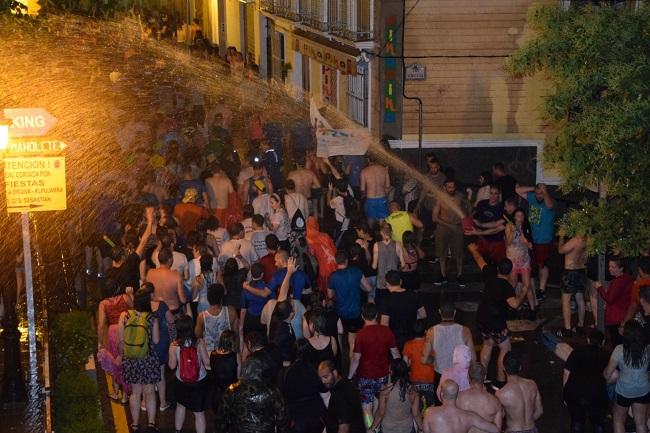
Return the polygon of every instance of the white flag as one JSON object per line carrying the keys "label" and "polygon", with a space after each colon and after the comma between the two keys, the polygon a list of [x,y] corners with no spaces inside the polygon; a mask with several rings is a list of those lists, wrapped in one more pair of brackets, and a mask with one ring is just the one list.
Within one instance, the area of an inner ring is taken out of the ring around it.
{"label": "white flag", "polygon": [[320,113],[313,99],[310,99],[310,115],[312,123],[315,127],[317,143],[317,157],[327,157],[341,155],[364,155],[368,149],[370,137],[366,130],[359,128],[358,130],[346,129],[333,129],[324,117]]}

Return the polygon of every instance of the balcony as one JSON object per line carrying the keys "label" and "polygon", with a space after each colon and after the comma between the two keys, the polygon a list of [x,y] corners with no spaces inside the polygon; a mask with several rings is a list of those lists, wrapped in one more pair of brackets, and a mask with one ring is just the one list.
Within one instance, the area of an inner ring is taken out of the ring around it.
{"label": "balcony", "polygon": [[371,40],[373,38],[372,29],[372,0],[330,0],[328,10],[328,30],[332,33],[353,41]]}
{"label": "balcony", "polygon": [[260,0],[260,9],[264,10],[271,13],[294,21],[298,21],[299,19],[298,8],[299,0]]}
{"label": "balcony", "polygon": [[269,12],[295,21],[299,21],[305,25],[322,32],[328,32],[352,41],[373,40],[372,21],[373,0],[260,0],[260,8]]}

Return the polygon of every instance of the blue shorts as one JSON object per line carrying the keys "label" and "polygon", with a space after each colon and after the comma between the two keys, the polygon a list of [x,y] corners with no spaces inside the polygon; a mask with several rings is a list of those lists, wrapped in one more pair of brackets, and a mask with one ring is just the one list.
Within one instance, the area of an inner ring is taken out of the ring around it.
{"label": "blue shorts", "polygon": [[384,219],[389,215],[388,210],[388,206],[387,201],[385,197],[379,197],[375,198],[367,198],[364,204],[364,210],[367,218],[372,219]]}
{"label": "blue shorts", "polygon": [[384,377],[372,379],[364,378],[358,378],[358,388],[361,399],[362,404],[372,404],[375,398],[377,398],[383,386],[387,384],[390,376],[384,376]]}

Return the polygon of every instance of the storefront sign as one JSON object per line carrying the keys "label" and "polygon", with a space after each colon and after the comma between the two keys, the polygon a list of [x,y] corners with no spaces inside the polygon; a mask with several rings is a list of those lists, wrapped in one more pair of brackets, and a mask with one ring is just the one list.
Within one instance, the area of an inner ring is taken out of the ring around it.
{"label": "storefront sign", "polygon": [[294,50],[315,60],[327,66],[338,69],[346,74],[356,75],[356,58],[353,56],[302,37],[293,34]]}
{"label": "storefront sign", "polygon": [[[384,65],[385,80],[384,91],[384,113],[383,117],[384,123],[394,123],[396,120],[396,115],[397,97],[396,93],[397,85],[397,58],[384,58]],[[383,51],[383,55],[388,56],[397,56],[396,38],[397,24],[396,16],[390,16],[386,18],[385,42],[385,46]]]}

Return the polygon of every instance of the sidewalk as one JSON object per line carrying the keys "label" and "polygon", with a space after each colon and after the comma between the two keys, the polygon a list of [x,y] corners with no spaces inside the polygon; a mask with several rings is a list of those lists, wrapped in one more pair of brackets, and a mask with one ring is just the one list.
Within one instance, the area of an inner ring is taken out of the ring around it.
{"label": "sidewalk", "polygon": [[[46,396],[43,391],[43,370],[42,365],[43,357],[40,333],[37,339],[37,360],[32,367],[32,371],[30,373],[30,357],[28,349],[26,328],[19,328],[21,332],[21,356],[22,372],[25,379],[26,401],[17,403],[0,403],[1,431],[15,433],[42,433],[45,429],[46,421],[45,404]],[[4,350],[0,350],[0,393],[5,379],[3,376],[5,359]],[[3,339],[0,337],[0,348],[3,348]],[[0,328],[0,336],[4,329]]]}

